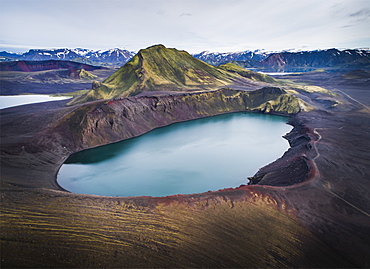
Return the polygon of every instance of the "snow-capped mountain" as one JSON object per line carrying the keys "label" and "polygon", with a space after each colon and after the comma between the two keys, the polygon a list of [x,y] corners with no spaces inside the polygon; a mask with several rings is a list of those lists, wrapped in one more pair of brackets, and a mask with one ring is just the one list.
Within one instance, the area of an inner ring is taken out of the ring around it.
{"label": "snow-capped mountain", "polygon": [[[191,55],[194,57],[215,66],[230,62],[236,62],[243,67],[274,71],[281,70],[286,71],[299,68],[305,71],[321,68],[338,68],[343,69],[347,68],[370,69],[370,51],[367,47],[360,49],[332,49],[322,50],[304,51],[292,49],[276,52],[261,50],[222,53],[205,51]],[[24,61],[65,60],[78,62],[93,65],[117,67],[122,66],[134,56],[135,52],[117,48],[108,50],[100,50],[96,51],[87,49],[77,48],[75,49],[52,49],[48,50],[42,49],[32,49],[27,52],[22,54],[7,52],[0,52],[0,61]]]}
{"label": "snow-capped mountain", "polygon": [[246,51],[236,52],[223,53],[204,51],[200,53],[191,55],[194,57],[201,60],[213,65],[217,65],[228,62],[233,61],[249,61],[251,60],[256,61],[260,61],[268,57],[270,53],[262,50],[257,50],[253,51],[247,50]]}
{"label": "snow-capped mountain", "polygon": [[333,49],[306,51],[291,49],[278,52],[269,52],[261,50],[225,53],[217,53],[205,51],[198,54],[193,54],[194,57],[213,65],[218,65],[233,61],[244,67],[275,71],[282,71],[293,70],[299,68],[306,68],[307,70],[321,68],[333,68],[337,69],[356,68],[370,68],[370,51],[367,47],[363,49]]}
{"label": "snow-capped mountain", "polygon": [[72,60],[81,56],[86,53],[85,51],[81,51],[74,49],[54,49],[50,50],[38,49],[32,49],[22,55],[22,60],[34,61],[51,60]]}
{"label": "snow-capped mountain", "polygon": [[31,49],[27,52],[20,54],[8,52],[0,52],[0,60],[3,61],[25,60],[32,61],[57,60],[64,60],[81,62],[86,63],[102,65],[103,64],[113,64],[122,65],[125,63],[135,55],[135,53],[127,50],[117,48],[108,50],[101,50],[97,51],[86,49],[79,48],[73,49],[64,48],[62,49]]}
{"label": "snow-capped mountain", "polygon": [[284,69],[297,67],[324,68],[370,68],[370,51],[365,49],[347,49],[343,50],[333,49],[328,49],[326,50],[305,51],[297,52],[287,52],[273,53],[259,63],[259,67],[274,69]]}
{"label": "snow-capped mountain", "polygon": [[86,55],[86,59],[87,58],[93,61],[97,61],[113,63],[119,63],[126,62],[134,56],[137,53],[129,51],[120,49],[115,48],[117,49],[112,49],[104,51],[98,50],[100,51],[90,53]]}

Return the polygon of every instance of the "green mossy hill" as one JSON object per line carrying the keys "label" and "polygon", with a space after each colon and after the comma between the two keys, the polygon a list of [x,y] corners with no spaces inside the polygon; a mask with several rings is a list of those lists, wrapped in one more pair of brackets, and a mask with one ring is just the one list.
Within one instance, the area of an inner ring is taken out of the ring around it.
{"label": "green mossy hill", "polygon": [[236,73],[244,77],[252,80],[270,83],[278,83],[278,81],[271,77],[267,75],[260,73],[251,71],[244,68],[240,66],[233,63],[228,63],[218,66],[221,69],[231,72]]}
{"label": "green mossy hill", "polygon": [[95,100],[116,98],[136,95],[145,91],[180,91],[203,90],[211,90],[231,84],[238,79],[240,79],[240,75],[234,72],[230,72],[224,69],[215,67],[193,57],[187,52],[169,48],[162,45],[156,45],[146,49],[140,50],[132,59],[104,81],[98,87],[94,87],[88,93],[73,100],[70,104],[76,104]]}
{"label": "green mossy hill", "polygon": [[81,70],[77,70],[78,75],[80,79],[87,80],[93,80],[99,78],[95,75],[94,75],[87,71],[83,69],[79,69]]}

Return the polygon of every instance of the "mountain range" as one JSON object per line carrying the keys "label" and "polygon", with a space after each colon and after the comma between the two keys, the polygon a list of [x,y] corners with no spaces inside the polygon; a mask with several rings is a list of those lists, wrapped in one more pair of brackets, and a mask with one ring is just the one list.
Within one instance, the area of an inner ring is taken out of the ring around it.
{"label": "mountain range", "polygon": [[285,71],[286,70],[302,69],[303,70],[313,68],[311,69],[325,68],[329,70],[332,69],[370,69],[370,51],[365,49],[349,49],[345,50],[329,49],[325,50],[298,52],[284,52],[271,54],[266,58],[258,63],[256,66],[260,68]]}
{"label": "mountain range", "polygon": [[[205,51],[197,54],[192,54],[192,56],[209,64],[216,66],[227,63],[232,62],[246,68],[253,68],[266,71],[309,71],[320,68],[340,70],[345,69],[370,69],[370,49],[347,49],[343,50],[335,49],[328,49],[326,50],[269,52],[262,50],[256,50],[252,51],[248,50],[240,52],[221,53]],[[33,61],[56,60],[68,60],[93,65],[120,67],[130,60],[136,54],[134,52],[118,48],[104,51],[101,50],[97,51],[77,48],[79,49],[54,49],[50,50],[38,49],[32,49],[25,53],[20,54],[4,51],[0,52],[0,61],[17,61],[24,60]]]}
{"label": "mountain range", "polygon": [[116,65],[121,66],[134,56],[135,52],[117,48],[103,51],[104,50],[93,51],[95,50],[84,49],[80,48],[74,49],[63,48],[65,49],[52,49],[48,50],[42,49],[32,49],[22,54],[9,52],[4,51],[0,52],[0,61],[36,61],[57,60],[72,61],[79,62],[92,65]]}
{"label": "mountain range", "polygon": [[204,51],[200,53],[191,55],[194,57],[201,60],[213,65],[218,65],[230,62],[236,61],[236,62],[240,61],[257,62],[261,61],[267,58],[273,52],[269,52],[262,50],[253,50],[255,51],[245,50],[247,51],[236,52],[220,53],[216,52]]}

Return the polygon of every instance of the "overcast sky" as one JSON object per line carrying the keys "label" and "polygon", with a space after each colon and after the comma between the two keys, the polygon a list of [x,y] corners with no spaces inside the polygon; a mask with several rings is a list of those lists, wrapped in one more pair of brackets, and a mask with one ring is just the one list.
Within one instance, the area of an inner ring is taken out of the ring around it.
{"label": "overcast sky", "polygon": [[370,0],[168,0],[46,0],[0,0],[0,50],[25,51],[31,48],[71,48],[106,49],[119,47],[134,51],[156,44],[163,44],[168,47],[173,47],[194,53],[206,50],[217,52],[241,51],[251,49],[281,50],[295,48],[300,49],[357,48],[370,46]]}

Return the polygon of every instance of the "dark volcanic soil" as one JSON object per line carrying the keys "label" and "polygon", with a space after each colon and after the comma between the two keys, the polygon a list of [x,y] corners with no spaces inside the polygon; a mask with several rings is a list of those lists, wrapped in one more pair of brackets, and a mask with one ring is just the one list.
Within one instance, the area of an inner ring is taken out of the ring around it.
{"label": "dark volcanic soil", "polygon": [[[43,94],[67,93],[82,90],[91,89],[92,80],[86,79],[79,79],[71,75],[77,70],[63,69],[56,69],[51,70],[29,72],[11,71],[0,71],[0,95],[14,95],[26,93]],[[96,69],[88,72],[96,76],[95,80],[102,81],[117,70],[114,69]]]}
{"label": "dark volcanic soil", "polygon": [[[55,177],[59,167],[72,152],[70,144],[63,145],[53,131],[62,118],[79,111],[77,107],[63,107],[65,101],[24,106],[1,110],[1,267],[10,267],[180,267],[318,267],[327,268],[370,267],[370,192],[369,188],[370,172],[369,166],[370,156],[370,118],[368,85],[359,83],[356,79],[350,80],[331,74],[308,74],[289,78],[332,89],[341,103],[335,107],[323,106],[318,110],[298,114],[290,120],[295,129],[287,136],[292,148],[279,160],[262,168],[252,179],[257,185],[241,186],[237,188],[199,194],[155,198],[149,197],[108,197],[74,194],[63,191],[56,183]],[[41,136],[45,147],[41,150],[37,145]],[[305,95],[311,100],[318,97],[316,93]]]}

